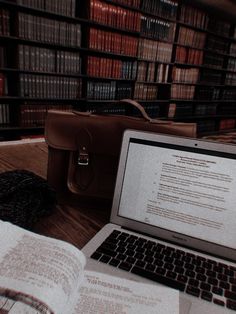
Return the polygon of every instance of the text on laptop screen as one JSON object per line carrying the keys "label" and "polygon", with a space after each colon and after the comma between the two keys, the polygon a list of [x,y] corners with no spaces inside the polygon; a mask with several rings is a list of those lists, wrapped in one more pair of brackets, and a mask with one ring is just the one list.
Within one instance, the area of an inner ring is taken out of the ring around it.
{"label": "text on laptop screen", "polygon": [[174,147],[165,144],[136,139],[130,139],[126,167],[119,207],[119,216],[128,218],[151,225],[228,247],[235,248],[236,230],[235,226],[236,218],[236,160],[228,154],[214,153],[196,148]]}

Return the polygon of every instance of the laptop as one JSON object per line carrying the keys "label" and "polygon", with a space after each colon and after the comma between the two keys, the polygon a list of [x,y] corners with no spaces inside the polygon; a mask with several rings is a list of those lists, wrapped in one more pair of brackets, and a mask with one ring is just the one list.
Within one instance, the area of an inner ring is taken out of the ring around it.
{"label": "laptop", "polygon": [[206,313],[211,314],[236,313],[236,146],[232,145],[195,139],[138,131],[128,130],[124,132],[111,214],[110,223],[103,227],[82,250],[88,258],[87,269],[99,271],[113,275],[132,279],[143,282],[150,282],[171,287],[180,291],[180,314],[198,314]]}

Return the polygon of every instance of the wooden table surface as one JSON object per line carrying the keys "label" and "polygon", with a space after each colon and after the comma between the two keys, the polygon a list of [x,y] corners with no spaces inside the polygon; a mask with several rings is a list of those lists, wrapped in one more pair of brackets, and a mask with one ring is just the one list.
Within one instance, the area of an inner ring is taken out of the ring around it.
{"label": "wooden table surface", "polygon": [[[57,195],[58,203],[52,213],[52,214],[46,217],[42,217],[35,225],[33,230],[37,233],[66,241],[81,249],[109,220],[111,204],[104,202],[100,202],[92,200],[80,200],[72,195]],[[47,146],[45,142],[40,142],[33,142],[20,144],[6,143],[0,145],[0,173],[11,170],[19,169],[23,169],[31,171],[40,176],[46,179],[47,173]]]}

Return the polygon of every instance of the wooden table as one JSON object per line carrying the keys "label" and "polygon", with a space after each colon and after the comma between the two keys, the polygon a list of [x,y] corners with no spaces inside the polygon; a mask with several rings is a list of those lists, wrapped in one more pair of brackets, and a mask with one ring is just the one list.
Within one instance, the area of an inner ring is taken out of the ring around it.
{"label": "wooden table", "polygon": [[[41,218],[34,227],[34,231],[40,234],[67,241],[79,248],[82,248],[91,238],[94,235],[109,221],[110,211],[111,205],[107,202],[100,202],[92,200],[80,200],[72,195],[62,196],[64,195],[57,195],[58,203],[51,215]],[[25,169],[31,171],[40,176],[46,179],[47,171],[47,146],[45,142],[41,140],[36,141],[11,143],[0,143],[0,173],[10,170],[21,169]]]}

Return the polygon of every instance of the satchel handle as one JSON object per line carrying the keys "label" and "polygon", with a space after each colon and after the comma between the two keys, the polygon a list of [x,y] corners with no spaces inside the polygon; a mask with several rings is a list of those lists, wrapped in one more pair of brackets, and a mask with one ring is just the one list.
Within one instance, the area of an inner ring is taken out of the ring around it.
{"label": "satchel handle", "polygon": [[[166,121],[158,119],[153,119],[149,117],[149,116],[142,105],[140,105],[137,101],[130,99],[122,99],[118,102],[126,103],[131,105],[138,109],[142,116],[145,120],[151,123],[164,124],[170,124],[173,122],[169,121]],[[94,113],[88,111],[84,112],[77,111],[73,111],[73,113],[79,115],[90,116],[94,114],[95,113],[102,113],[102,110],[100,110],[93,112]]]}

